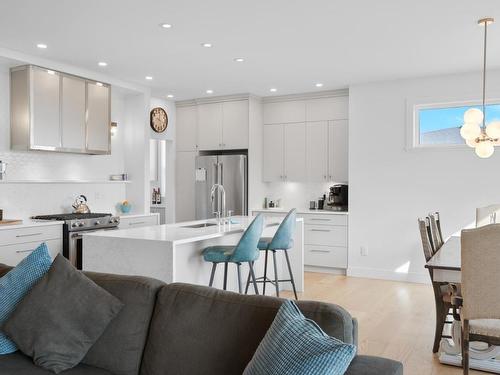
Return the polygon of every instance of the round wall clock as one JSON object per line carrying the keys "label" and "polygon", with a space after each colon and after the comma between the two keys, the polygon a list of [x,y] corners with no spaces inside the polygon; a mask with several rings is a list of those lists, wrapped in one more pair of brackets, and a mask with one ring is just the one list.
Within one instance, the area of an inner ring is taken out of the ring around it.
{"label": "round wall clock", "polygon": [[161,133],[165,131],[168,125],[168,117],[166,112],[163,108],[159,107],[158,107],[151,109],[150,116],[150,125],[153,130],[158,133]]}

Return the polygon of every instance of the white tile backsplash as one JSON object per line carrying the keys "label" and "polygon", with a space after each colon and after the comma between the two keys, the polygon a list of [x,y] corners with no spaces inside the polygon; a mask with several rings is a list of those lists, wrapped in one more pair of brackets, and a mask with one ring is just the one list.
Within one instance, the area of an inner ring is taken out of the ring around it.
{"label": "white tile backsplash", "polygon": [[[267,197],[272,200],[280,199],[280,206],[286,208],[296,208],[303,209],[309,207],[309,201],[313,200],[317,200],[324,194],[328,195],[329,187],[336,183],[312,183],[290,182],[274,182],[272,183],[266,183]],[[262,198],[262,206],[264,203],[264,198]]]}

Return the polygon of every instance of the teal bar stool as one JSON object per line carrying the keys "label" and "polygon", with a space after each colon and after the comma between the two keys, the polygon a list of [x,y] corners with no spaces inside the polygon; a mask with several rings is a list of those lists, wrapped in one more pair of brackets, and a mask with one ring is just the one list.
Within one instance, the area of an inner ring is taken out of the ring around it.
{"label": "teal bar stool", "polygon": [[258,214],[246,230],[236,246],[214,246],[208,247],[203,250],[203,256],[205,261],[213,263],[210,279],[209,286],[212,287],[217,265],[224,262],[224,276],[223,289],[226,290],[227,286],[227,279],[228,263],[234,263],[237,265],[239,293],[242,293],[241,272],[240,267],[242,263],[248,263],[251,277],[253,282],[255,293],[259,295],[253,265],[259,256],[258,243],[263,231],[264,223],[264,218],[262,214]]}
{"label": "teal bar stool", "polygon": [[[259,240],[258,247],[260,251],[265,251],[265,255],[264,276],[256,279],[256,283],[263,283],[263,294],[265,295],[267,281],[276,287],[276,294],[279,298],[279,282],[291,282],[295,297],[296,300],[298,300],[294,279],[289,258],[288,252],[293,246],[293,234],[295,229],[296,219],[296,209],[292,209],[286,216],[278,228],[273,238],[264,237]],[[283,251],[285,255],[290,279],[283,280],[279,280],[278,276],[276,254],[277,251]],[[267,277],[268,259],[268,254],[270,250],[273,254],[274,276],[274,281]],[[248,290],[250,276],[249,274],[246,287],[246,293]]]}

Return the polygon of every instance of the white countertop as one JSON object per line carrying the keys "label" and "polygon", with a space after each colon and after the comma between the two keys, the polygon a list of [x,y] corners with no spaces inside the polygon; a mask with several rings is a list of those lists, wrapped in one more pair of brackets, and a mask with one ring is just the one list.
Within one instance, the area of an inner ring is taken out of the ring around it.
{"label": "white countertop", "polygon": [[64,221],[52,221],[38,220],[34,220],[28,219],[30,220],[23,220],[22,224],[4,225],[0,225],[0,230],[7,230],[20,229],[32,227],[38,227],[47,226],[60,225],[64,224]]}
{"label": "white countertop", "polygon": [[158,213],[140,214],[128,214],[122,213],[118,215],[120,216],[118,217],[123,218],[139,218],[152,216],[156,216],[160,215]]}
{"label": "white countertop", "polygon": [[[337,215],[348,215],[348,211],[339,211],[321,210],[315,209],[317,210],[307,209],[297,209],[297,214],[314,214]],[[252,209],[251,212],[255,212],[276,213],[281,213],[279,214],[286,213],[284,214],[289,213],[290,209],[283,208],[279,207],[281,208],[269,208],[265,209],[265,208]]]}
{"label": "white countertop", "polygon": [[[246,229],[253,219],[251,216],[235,216],[233,219],[235,223],[222,225],[215,225],[207,227],[195,228],[186,228],[185,226],[204,223],[215,223],[214,219],[171,224],[150,226],[109,231],[102,231],[83,235],[85,236],[128,239],[134,239],[169,242],[175,244],[180,244],[194,242],[221,237],[230,234],[242,232]],[[266,218],[265,223],[265,227],[275,226],[282,221],[278,218]],[[302,222],[303,218],[297,218],[297,222]]]}

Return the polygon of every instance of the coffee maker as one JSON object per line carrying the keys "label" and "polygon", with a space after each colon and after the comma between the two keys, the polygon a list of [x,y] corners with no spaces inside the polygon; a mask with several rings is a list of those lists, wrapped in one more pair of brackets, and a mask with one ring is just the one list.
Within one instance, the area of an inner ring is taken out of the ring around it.
{"label": "coffee maker", "polygon": [[325,210],[338,211],[348,211],[348,184],[337,184],[330,187],[330,191],[324,208]]}

